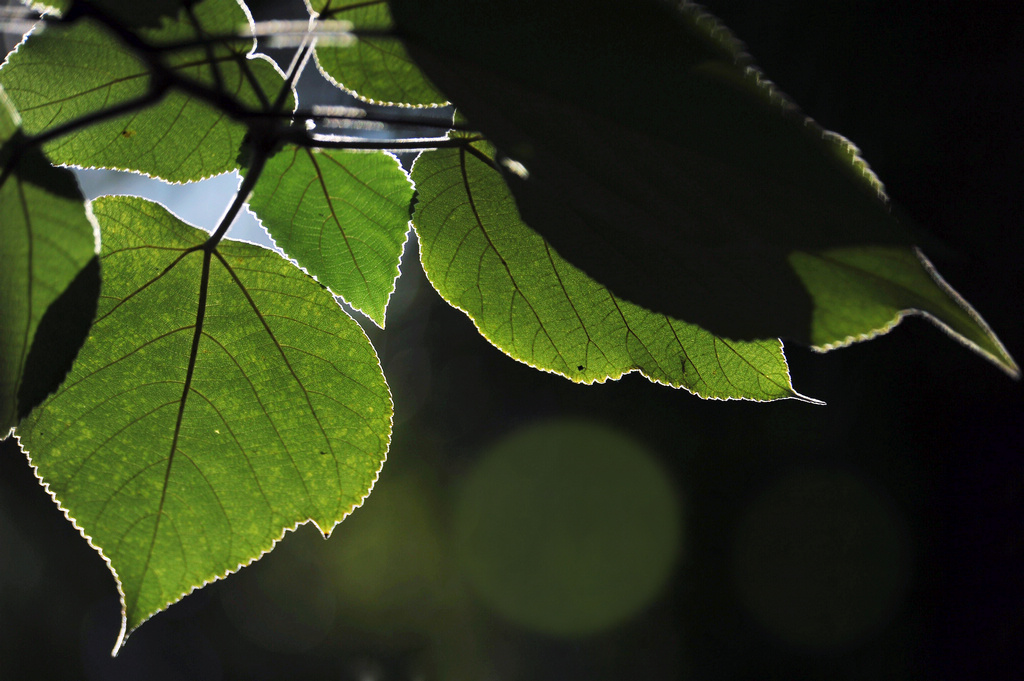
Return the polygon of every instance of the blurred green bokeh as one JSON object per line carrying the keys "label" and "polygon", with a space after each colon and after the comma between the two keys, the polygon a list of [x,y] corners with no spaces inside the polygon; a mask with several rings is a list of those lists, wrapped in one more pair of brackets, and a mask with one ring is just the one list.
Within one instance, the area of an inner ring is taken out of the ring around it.
{"label": "blurred green bokeh", "polygon": [[593,422],[553,421],[516,431],[487,451],[462,484],[457,497],[454,524],[457,557],[478,597],[502,616],[525,627],[555,635],[583,635],[605,630],[630,617],[658,595],[671,573],[681,534],[680,503],[667,476],[641,444],[621,432]]}

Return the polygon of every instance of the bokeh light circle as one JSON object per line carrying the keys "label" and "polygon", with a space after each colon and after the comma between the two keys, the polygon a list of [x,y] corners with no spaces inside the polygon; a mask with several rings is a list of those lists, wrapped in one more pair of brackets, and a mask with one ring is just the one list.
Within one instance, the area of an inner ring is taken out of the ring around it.
{"label": "bokeh light circle", "polygon": [[476,595],[485,605],[508,620],[541,633],[559,636],[580,636],[606,630],[634,615],[657,596],[670,576],[680,545],[680,502],[669,477],[643,445],[622,432],[592,422],[556,420],[517,431],[486,452],[463,481],[457,496],[454,518],[455,555]]}

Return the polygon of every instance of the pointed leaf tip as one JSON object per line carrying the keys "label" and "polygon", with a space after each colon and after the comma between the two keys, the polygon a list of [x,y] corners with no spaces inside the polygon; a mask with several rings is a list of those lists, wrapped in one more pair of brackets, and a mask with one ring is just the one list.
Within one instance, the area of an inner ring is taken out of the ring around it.
{"label": "pointed leaf tip", "polygon": [[870,339],[890,331],[908,314],[919,314],[933,322],[952,337],[995,364],[1013,378],[1021,377],[1018,365],[984,320],[940,275],[922,252],[915,248],[858,247],[828,250],[816,253],[794,252],[789,260],[811,294],[815,304],[812,326],[812,340],[816,349],[825,351]]}
{"label": "pointed leaf tip", "polygon": [[250,199],[250,206],[280,248],[331,290],[383,329],[387,305],[399,274],[400,260],[409,231],[409,208],[413,194],[412,182],[395,157],[385,153],[363,153],[340,151],[317,151],[288,146],[269,159]]}

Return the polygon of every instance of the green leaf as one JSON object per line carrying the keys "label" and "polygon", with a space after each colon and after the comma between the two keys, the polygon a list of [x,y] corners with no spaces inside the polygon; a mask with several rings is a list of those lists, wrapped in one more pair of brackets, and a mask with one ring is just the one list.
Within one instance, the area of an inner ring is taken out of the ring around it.
{"label": "green leaf", "polygon": [[386,307],[399,275],[399,263],[409,227],[409,209],[413,192],[408,176],[393,156],[383,153],[365,153],[338,151],[317,151],[289,146],[269,159],[250,199],[250,205],[279,246],[311,274],[380,326],[384,326]]}
{"label": "green leaf", "polygon": [[[925,311],[1016,375],[1016,366],[974,311],[959,315],[966,304],[936,276],[913,296],[892,297],[891,290],[925,272],[913,248],[923,240],[891,215],[882,187],[850,143],[804,117],[763,79],[722,26],[687,2],[678,9],[660,0],[636,0],[625,14],[613,0],[490,0],[440,0],[432,3],[390,0],[395,20],[411,55],[474,127],[493,141],[505,159],[505,176],[523,219],[563,256],[621,298],[706,328],[719,336],[744,339],[782,337],[826,348],[883,332],[921,300],[929,301]],[[863,284],[843,291],[848,275],[826,282],[837,270],[816,270],[813,283],[793,264],[805,255],[827,258],[836,251],[901,253],[870,273],[888,279],[882,286]],[[890,315],[861,315],[857,310],[887,308]]]}
{"label": "green leaf", "polygon": [[921,252],[904,249],[868,247],[841,249],[816,253],[795,252],[791,256],[792,264],[815,300],[812,339],[817,349],[827,350],[870,338],[891,329],[907,314],[922,314],[956,339],[992,361],[1012,376],[1019,377],[1020,369],[1005,348],[978,313],[943,280]]}
{"label": "green leaf", "polygon": [[[91,0],[92,5],[99,7],[108,12],[119,21],[129,26],[136,27],[158,27],[165,17],[175,18],[181,8],[194,0],[147,0],[143,3],[136,0]],[[63,14],[69,9],[73,0],[45,0],[45,2],[37,2],[33,0],[22,0],[23,3],[44,12]]]}
{"label": "green leaf", "polygon": [[[0,74],[0,80],[22,116],[27,134],[38,134],[80,118],[145,96],[154,82],[148,65],[92,19],[81,19],[70,25],[47,25],[31,34],[9,58]],[[155,105],[60,136],[45,145],[46,154],[56,164],[133,170],[171,181],[196,180],[236,169],[246,126],[195,96],[174,88]],[[235,98],[252,111],[265,110],[284,86],[283,78],[269,59],[253,54],[254,41],[236,41],[201,47],[168,51],[161,57],[173,74]],[[209,35],[233,34],[252,22],[237,0],[205,0],[192,7],[197,24],[184,11],[158,29],[139,29],[138,36],[150,45],[174,45]]]}
{"label": "green leaf", "polygon": [[[382,36],[361,36],[353,45],[343,46],[320,44],[316,47],[315,56],[319,69],[331,81],[366,101],[421,106],[443,105],[447,102],[409,57],[401,43],[396,37]],[[342,20],[351,22],[356,30],[384,32],[394,28],[386,0],[379,0],[367,2],[359,0],[308,0],[310,11],[321,20]]]}
{"label": "green leaf", "polygon": [[[35,147],[24,148],[16,117],[4,93],[0,90],[0,259],[0,435],[0,439],[47,394],[57,388],[84,340],[95,311],[99,290],[96,258],[98,235],[86,212],[84,199],[71,172],[52,167]],[[59,301],[77,297],[77,303],[68,311]]]}
{"label": "green leaf", "polygon": [[363,331],[317,283],[272,251],[248,243],[225,241],[209,252],[202,247],[210,235],[184,224],[157,204],[133,197],[104,197],[91,204],[103,231],[102,259],[105,275],[99,313],[91,334],[61,390],[42,405],[18,428],[22,445],[54,499],[110,565],[121,590],[124,615],[121,640],[145,620],[194,589],[234,571],[270,550],[287,530],[311,519],[325,535],[363,501],[376,479],[389,444],[392,403],[378,360]]}
{"label": "green leaf", "polygon": [[429,280],[447,301],[467,313],[487,340],[519,361],[582,383],[603,382],[636,370],[652,381],[683,388],[704,398],[767,400],[804,397],[793,391],[780,340],[739,342],[718,338],[700,328],[625,302],[564,260],[547,242],[518,219],[514,201],[500,175],[481,151],[470,147],[424,152],[417,160],[411,174],[419,192],[413,220],[420,242],[421,259]]}

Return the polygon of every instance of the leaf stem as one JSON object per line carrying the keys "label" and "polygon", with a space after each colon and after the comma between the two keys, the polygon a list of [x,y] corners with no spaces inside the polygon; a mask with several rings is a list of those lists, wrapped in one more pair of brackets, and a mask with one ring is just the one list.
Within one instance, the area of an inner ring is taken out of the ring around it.
{"label": "leaf stem", "polygon": [[258,179],[269,156],[272,147],[260,142],[254,149],[250,165],[230,206],[220,220],[216,229],[208,240],[204,243],[202,249],[211,254],[213,250],[224,236],[247,200]]}

